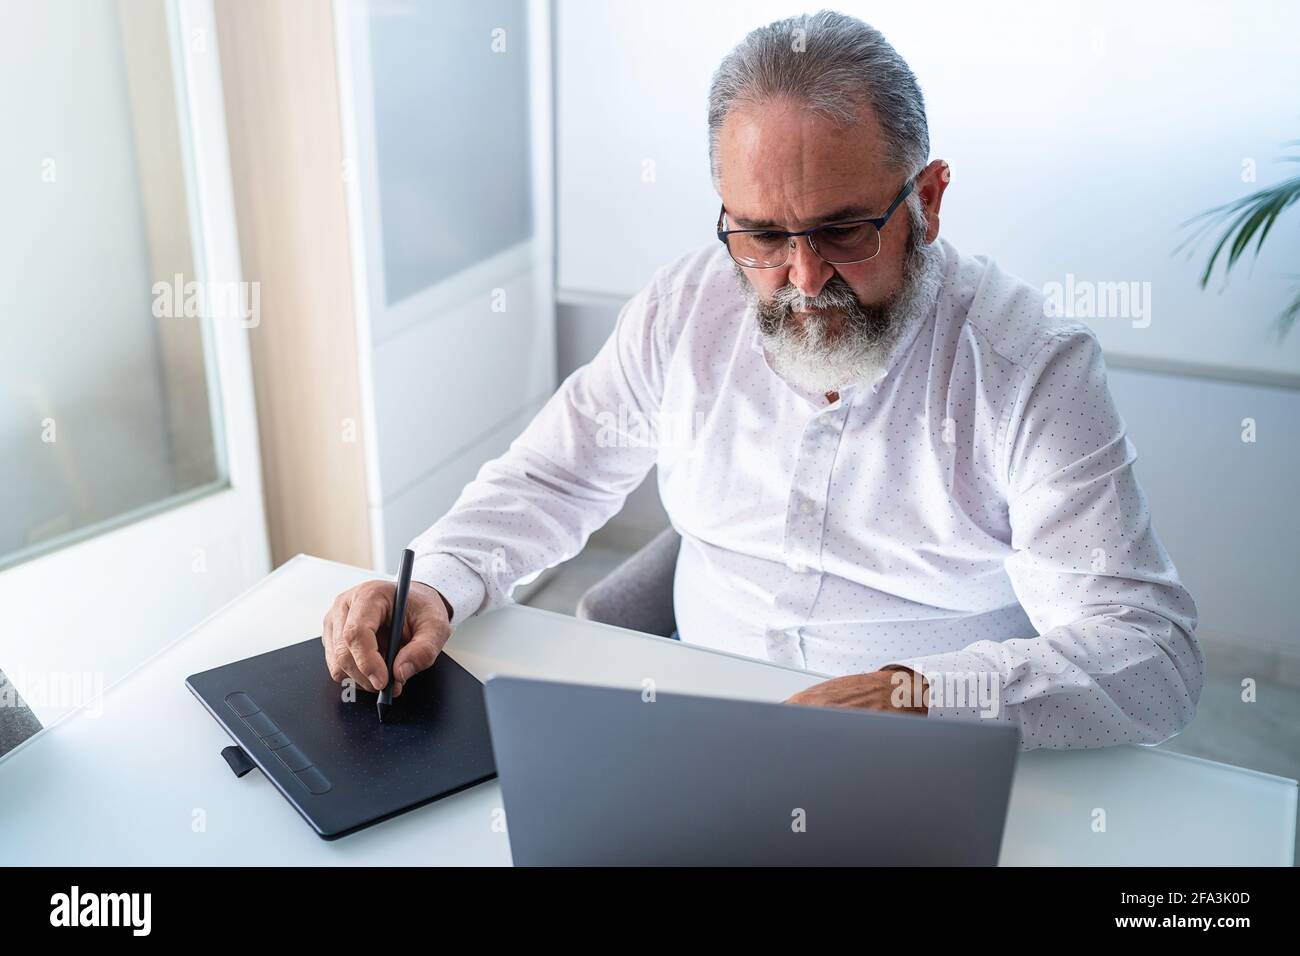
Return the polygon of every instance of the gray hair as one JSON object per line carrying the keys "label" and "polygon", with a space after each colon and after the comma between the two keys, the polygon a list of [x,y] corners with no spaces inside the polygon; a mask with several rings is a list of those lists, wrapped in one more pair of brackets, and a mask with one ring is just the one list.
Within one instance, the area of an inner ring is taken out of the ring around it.
{"label": "gray hair", "polygon": [[725,57],[713,77],[709,95],[708,115],[710,163],[715,188],[720,188],[719,137],[726,116],[738,105],[756,105],[776,98],[789,97],[836,123],[855,122],[859,107],[870,106],[882,130],[887,165],[910,176],[921,170],[929,157],[929,136],[923,97],[915,77],[905,61],[878,30],[851,16],[826,10],[776,21],[752,31]]}

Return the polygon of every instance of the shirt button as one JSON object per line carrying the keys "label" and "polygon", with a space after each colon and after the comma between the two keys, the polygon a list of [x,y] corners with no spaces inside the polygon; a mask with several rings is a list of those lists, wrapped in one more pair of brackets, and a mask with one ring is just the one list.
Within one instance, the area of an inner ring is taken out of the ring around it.
{"label": "shirt button", "polygon": [[793,561],[788,564],[788,568],[792,573],[799,574],[805,573],[807,570],[807,566],[797,561]]}
{"label": "shirt button", "polygon": [[813,506],[811,502],[805,499],[801,503],[799,507],[799,512],[805,515],[811,514],[813,510]]}

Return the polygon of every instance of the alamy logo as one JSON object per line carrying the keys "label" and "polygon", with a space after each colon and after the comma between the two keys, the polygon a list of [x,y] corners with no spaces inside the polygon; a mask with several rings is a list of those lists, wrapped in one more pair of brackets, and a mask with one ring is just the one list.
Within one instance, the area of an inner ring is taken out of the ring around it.
{"label": "alamy logo", "polygon": [[70,893],[59,893],[52,896],[50,922],[54,927],[131,927],[134,936],[149,936],[151,928],[151,893],[81,893],[78,886],[72,885]]}
{"label": "alamy logo", "polygon": [[1151,325],[1151,281],[1095,281],[1078,279],[1071,273],[1066,275],[1064,282],[1048,282],[1043,287],[1043,311],[1045,316],[1088,319],[1130,319],[1133,328],[1145,329]]}
{"label": "alamy logo", "polygon": [[185,281],[183,274],[175,273],[172,283],[156,281],[151,288],[153,296],[152,313],[155,318],[189,318],[236,319],[243,328],[256,328],[260,323],[260,282],[210,280],[206,282]]}

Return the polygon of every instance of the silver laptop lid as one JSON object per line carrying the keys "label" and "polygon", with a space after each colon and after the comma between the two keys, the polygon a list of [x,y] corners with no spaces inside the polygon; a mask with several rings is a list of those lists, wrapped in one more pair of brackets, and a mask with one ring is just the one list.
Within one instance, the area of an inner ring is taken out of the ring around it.
{"label": "silver laptop lid", "polygon": [[485,686],[491,736],[515,865],[992,865],[997,863],[1018,744],[1015,727],[978,721],[939,721],[913,715],[816,708],[660,693],[648,701],[637,691],[494,676]]}

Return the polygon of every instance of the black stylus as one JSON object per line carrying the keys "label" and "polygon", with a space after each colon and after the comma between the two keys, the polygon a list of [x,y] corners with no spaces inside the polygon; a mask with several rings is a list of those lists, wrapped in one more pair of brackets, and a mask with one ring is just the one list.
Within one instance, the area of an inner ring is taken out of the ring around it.
{"label": "black stylus", "polygon": [[386,715],[392,704],[392,690],[395,679],[393,671],[395,659],[401,643],[401,639],[414,559],[414,552],[406,548],[402,554],[401,565],[397,581],[395,600],[391,616],[389,637],[386,656],[388,679],[386,686],[379,693],[377,704],[378,716],[381,723],[385,721]]}

